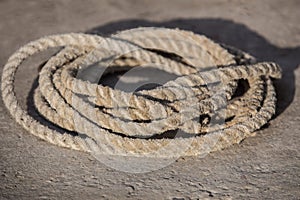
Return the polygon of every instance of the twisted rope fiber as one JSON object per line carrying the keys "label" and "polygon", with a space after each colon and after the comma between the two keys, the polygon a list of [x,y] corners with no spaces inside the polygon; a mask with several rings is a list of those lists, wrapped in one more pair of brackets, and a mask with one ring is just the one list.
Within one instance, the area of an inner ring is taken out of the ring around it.
{"label": "twisted rope fiber", "polygon": [[[220,45],[201,35],[197,35],[187,31],[157,28],[138,28],[121,32],[109,38],[86,34],[74,33],[48,36],[29,43],[17,50],[9,59],[3,70],[2,81],[2,95],[4,103],[16,121],[31,133],[46,141],[60,146],[88,152],[96,151],[105,155],[115,155],[161,157],[176,157],[184,155],[199,155],[218,150],[239,142],[249,136],[254,135],[256,131],[269,121],[275,112],[276,94],[270,78],[281,78],[281,69],[277,64],[269,62],[257,63],[255,59],[246,53],[230,47]],[[102,75],[131,69],[135,67],[145,67],[150,66],[177,75],[177,78],[151,90],[144,90],[133,92],[126,92],[99,84],[98,79],[92,80],[84,80],[79,74],[95,63],[108,67]],[[33,118],[19,105],[14,90],[15,75],[24,60],[37,53],[55,47],[65,47],[48,60],[39,73],[39,85],[34,92],[34,99],[35,107],[43,117],[57,126],[66,130],[63,134],[42,124]],[[246,80],[250,87],[240,96],[234,97],[235,92],[241,88],[240,80]],[[168,138],[163,135],[168,131],[183,132],[185,137]],[[78,132],[75,136],[67,131]]]}

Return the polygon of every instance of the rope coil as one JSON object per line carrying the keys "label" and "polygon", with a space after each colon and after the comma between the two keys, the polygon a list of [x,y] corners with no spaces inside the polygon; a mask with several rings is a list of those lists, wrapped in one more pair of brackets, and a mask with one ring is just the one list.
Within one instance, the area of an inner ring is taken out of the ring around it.
{"label": "rope coil", "polygon": [[[183,155],[198,155],[222,149],[236,143],[251,135],[270,120],[275,111],[276,95],[271,78],[281,78],[281,69],[276,63],[257,63],[250,55],[230,47],[223,47],[207,38],[187,31],[158,28],[138,28],[120,32],[109,38],[93,35],[74,33],[59,35],[48,36],[27,44],[14,53],[9,59],[3,70],[2,79],[2,95],[4,103],[16,121],[31,133],[49,142],[60,146],[88,152],[96,151],[105,155],[115,155],[161,157],[175,157]],[[50,122],[66,131],[62,134],[42,124],[34,119],[19,105],[14,90],[14,81],[16,72],[24,60],[37,53],[55,47],[65,47],[48,60],[39,73],[39,85],[34,94],[35,107],[42,116]],[[104,66],[105,70],[101,75],[129,70],[133,68],[150,66],[178,76],[179,77],[153,89],[130,92],[126,92],[99,84],[99,66]],[[240,80],[246,80],[248,87],[241,96],[236,96],[236,92],[241,88]],[[86,79],[82,76],[95,64],[97,70]],[[78,133],[75,136],[70,131]],[[173,136],[167,136],[171,131]]]}

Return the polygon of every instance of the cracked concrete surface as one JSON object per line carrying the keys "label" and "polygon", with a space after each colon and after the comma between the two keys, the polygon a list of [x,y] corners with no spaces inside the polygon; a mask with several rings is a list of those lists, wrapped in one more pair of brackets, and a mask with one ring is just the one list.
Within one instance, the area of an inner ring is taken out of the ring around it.
{"label": "cracked concrete surface", "polygon": [[[140,0],[121,1],[111,0],[103,1],[91,0],[81,1],[77,0],[49,1],[28,0],[24,1],[10,0],[1,0],[0,5],[0,63],[1,69],[10,55],[23,44],[45,35],[67,32],[96,32],[102,34],[108,34],[119,30],[143,26],[152,26],[177,27],[204,34],[217,41],[237,47],[252,54],[260,60],[277,62],[282,66],[284,74],[283,79],[275,82],[278,98],[278,113],[266,128],[257,132],[257,135],[222,151],[213,153],[203,158],[184,157],[157,171],[138,174],[126,173],[109,168],[88,154],[58,147],[47,143],[29,134],[10,117],[1,100],[0,109],[0,199],[170,199],[300,199],[300,152],[299,148],[300,118],[300,68],[300,43],[299,10],[300,2],[296,0],[284,1],[275,0],[261,1],[226,0],[208,1],[201,0],[173,1],[156,1]],[[27,68],[19,71],[17,85],[18,98],[23,99],[22,103],[26,108],[26,99],[37,72],[37,62],[46,54],[25,63]]]}

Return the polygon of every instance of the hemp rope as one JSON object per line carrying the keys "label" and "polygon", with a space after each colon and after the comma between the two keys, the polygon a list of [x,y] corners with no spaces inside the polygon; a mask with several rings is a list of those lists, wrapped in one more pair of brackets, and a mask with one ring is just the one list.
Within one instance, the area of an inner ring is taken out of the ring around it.
{"label": "hemp rope", "polygon": [[[105,155],[115,155],[161,157],[172,157],[198,155],[222,149],[236,143],[251,135],[269,121],[275,112],[276,94],[270,78],[281,78],[281,69],[277,64],[269,62],[256,63],[255,59],[246,53],[236,49],[215,43],[204,36],[181,30],[176,30],[161,28],[138,28],[120,32],[109,38],[94,35],[75,33],[48,36],[29,43],[17,50],[9,59],[3,70],[2,79],[2,95],[4,103],[16,121],[32,134],[53,144],[60,146],[82,151],[95,152]],[[136,67],[145,67],[150,66],[178,76],[175,80],[169,81],[163,85],[150,90],[144,90],[132,92],[126,92],[99,84],[97,75],[93,80],[85,80],[79,76],[85,70],[95,63],[108,67],[102,75],[126,70]],[[14,89],[15,74],[25,59],[37,53],[55,47],[65,47],[45,63],[39,73],[39,84],[34,93],[34,101],[37,111],[48,121],[65,130],[63,134],[42,124],[30,116],[18,103]],[[240,80],[246,80],[250,87],[240,96],[234,97],[236,91],[241,87]],[[163,136],[169,131],[184,133],[185,137],[179,137],[170,138]]]}

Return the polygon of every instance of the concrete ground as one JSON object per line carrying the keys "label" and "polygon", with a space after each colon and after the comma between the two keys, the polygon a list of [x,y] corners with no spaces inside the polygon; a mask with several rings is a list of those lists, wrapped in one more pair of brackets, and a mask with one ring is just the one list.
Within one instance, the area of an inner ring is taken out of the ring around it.
{"label": "concrete ground", "polygon": [[[250,53],[262,61],[275,61],[283,67],[283,79],[275,82],[278,98],[278,113],[267,127],[259,131],[255,137],[248,138],[241,143],[219,152],[212,153],[203,158],[182,158],[161,169],[146,173],[127,173],[110,168],[88,154],[54,146],[29,134],[10,117],[1,99],[0,109],[0,199],[170,199],[300,199],[300,193],[300,122],[300,71],[298,67],[300,63],[300,0],[268,0],[264,1],[224,0],[176,0],[172,1],[136,0],[121,1],[113,0],[71,0],[26,0],[22,1],[12,0],[0,0],[0,62],[1,70],[9,56],[21,45],[45,35],[69,32],[96,32],[102,34],[108,34],[120,30],[143,26],[177,27],[203,34],[217,41],[234,46]],[[37,66],[28,64],[27,68],[18,74],[17,89],[18,95],[24,105],[37,73]]]}

